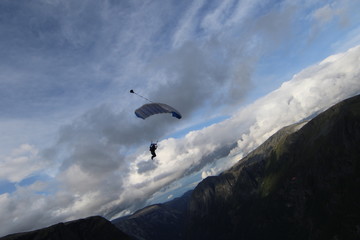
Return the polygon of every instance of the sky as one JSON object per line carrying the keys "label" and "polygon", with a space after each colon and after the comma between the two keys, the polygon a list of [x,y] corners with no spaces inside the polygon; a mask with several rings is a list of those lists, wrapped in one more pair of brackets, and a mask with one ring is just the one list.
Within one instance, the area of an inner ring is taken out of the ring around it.
{"label": "sky", "polygon": [[[195,187],[197,183],[208,176],[216,175],[230,167],[282,127],[307,119],[342,100],[360,93],[360,0],[223,0],[171,0],[167,1],[133,0],[0,0],[0,98],[0,236],[44,227],[60,222],[99,214],[110,220],[133,212],[149,204],[170,200]],[[132,90],[155,102],[167,103],[181,112],[183,118],[179,120],[165,113],[143,120],[134,116],[134,110],[147,102],[128,91]],[[159,141],[158,156],[152,162],[148,148],[151,141]]]}

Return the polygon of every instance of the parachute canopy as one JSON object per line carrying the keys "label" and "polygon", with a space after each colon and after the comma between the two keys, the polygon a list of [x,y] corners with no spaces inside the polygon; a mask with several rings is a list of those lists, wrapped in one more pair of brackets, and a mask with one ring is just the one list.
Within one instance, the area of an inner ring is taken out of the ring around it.
{"label": "parachute canopy", "polygon": [[173,117],[180,119],[182,118],[181,114],[175,109],[172,107],[166,104],[160,103],[150,103],[142,106],[136,110],[135,111],[135,115],[140,118],[145,119],[155,114],[166,113],[171,113]]}

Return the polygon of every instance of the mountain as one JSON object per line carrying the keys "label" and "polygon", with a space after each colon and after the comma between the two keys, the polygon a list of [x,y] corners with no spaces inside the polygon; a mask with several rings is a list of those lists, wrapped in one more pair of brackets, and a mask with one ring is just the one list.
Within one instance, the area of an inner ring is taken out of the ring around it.
{"label": "mountain", "polygon": [[331,239],[360,239],[360,99],[360,95],[341,102],[307,122],[302,122],[283,128],[231,168],[219,175],[206,178],[190,193],[181,198],[182,207],[167,208],[169,203],[153,205],[143,209],[132,215],[113,222],[116,226],[136,239],[242,239],[246,240],[259,239],[279,239],[310,240]]}
{"label": "mountain", "polygon": [[257,149],[227,171],[216,177],[210,177],[201,182],[193,191],[189,204],[187,224],[187,239],[194,239],[343,239],[360,239],[360,106],[360,96],[356,96],[332,107],[305,124],[301,123],[284,128],[274,135]]}
{"label": "mountain", "polygon": [[132,215],[112,221],[114,225],[134,238],[140,240],[154,239],[161,240],[166,240],[170,239],[175,240],[179,240],[184,239],[186,213],[188,204],[192,191],[187,191],[183,196],[162,204],[157,204],[146,207],[143,209],[136,212]]}
{"label": "mountain", "polygon": [[118,229],[109,221],[99,216],[95,216],[84,219],[77,220],[64,223],[59,223],[55,225],[49,227],[34,231],[22,233],[13,234],[0,238],[2,240],[130,240],[131,238],[122,232]]}

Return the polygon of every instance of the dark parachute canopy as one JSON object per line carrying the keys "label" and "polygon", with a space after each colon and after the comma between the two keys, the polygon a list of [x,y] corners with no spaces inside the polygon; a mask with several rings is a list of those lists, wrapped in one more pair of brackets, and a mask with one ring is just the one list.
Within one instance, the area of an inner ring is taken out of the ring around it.
{"label": "dark parachute canopy", "polygon": [[154,103],[152,102],[148,99],[136,93],[132,90],[130,90],[130,93],[133,93],[145,99],[150,102],[149,104],[145,104],[139,108],[135,110],[135,115],[140,118],[145,119],[153,115],[163,113],[171,113],[173,117],[178,118],[176,119],[181,119],[182,117],[179,111],[178,111],[174,108],[166,104],[162,103]]}
{"label": "dark parachute canopy", "polygon": [[146,104],[136,110],[135,111],[135,115],[140,118],[145,119],[155,114],[166,113],[171,113],[173,117],[180,119],[182,118],[181,114],[175,109],[172,107],[166,104],[160,103],[149,103],[151,104]]}

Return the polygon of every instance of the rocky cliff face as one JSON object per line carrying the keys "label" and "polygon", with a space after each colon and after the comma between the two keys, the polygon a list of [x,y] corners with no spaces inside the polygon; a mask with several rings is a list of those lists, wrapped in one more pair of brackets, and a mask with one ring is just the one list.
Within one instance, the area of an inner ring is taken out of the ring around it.
{"label": "rocky cliff face", "polygon": [[130,237],[125,234],[118,229],[110,222],[105,219],[101,217],[89,217],[89,218],[63,223],[61,223],[42,229],[30,232],[13,234],[0,238],[2,240],[130,240]]}
{"label": "rocky cliff face", "polygon": [[356,96],[336,105],[305,124],[294,125],[283,129],[276,134],[232,168],[219,176],[207,178],[197,186],[193,192],[189,205],[187,225],[187,239],[360,239],[360,106],[360,97]]}

